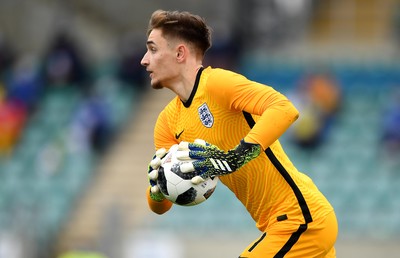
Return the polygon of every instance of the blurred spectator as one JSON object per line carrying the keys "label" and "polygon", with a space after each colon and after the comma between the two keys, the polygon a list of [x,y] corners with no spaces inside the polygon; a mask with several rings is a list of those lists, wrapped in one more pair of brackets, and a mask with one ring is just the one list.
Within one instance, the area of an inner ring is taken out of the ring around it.
{"label": "blurred spectator", "polygon": [[84,59],[80,51],[78,46],[69,35],[62,31],[56,35],[44,57],[43,75],[47,85],[56,86],[60,86],[72,84],[81,87],[87,85],[89,77],[89,71],[84,61]]}
{"label": "blurred spectator", "polygon": [[120,80],[130,86],[142,90],[148,89],[146,82],[147,78],[147,72],[143,68],[140,63],[144,53],[146,52],[146,48],[143,44],[143,39],[142,39],[129,34],[122,39],[118,48],[119,52],[118,54],[117,77]]}
{"label": "blurred spectator", "polygon": [[341,91],[334,79],[329,75],[322,73],[315,73],[306,76],[300,83],[297,88],[292,97],[292,100],[300,111],[300,118],[292,127],[291,131],[292,140],[301,147],[306,148],[313,149],[319,146],[323,143],[327,136],[341,104]]}
{"label": "blurred spectator", "polygon": [[27,115],[26,108],[18,102],[7,100],[2,101],[4,102],[0,102],[0,156],[10,155],[12,151],[14,146],[19,138],[25,123]]}
{"label": "blurred spectator", "polygon": [[80,148],[80,151],[89,151],[93,150],[97,153],[101,153],[105,151],[109,145],[112,136],[113,128],[110,115],[110,108],[101,95],[94,91],[79,105],[73,119],[71,127],[72,132],[70,137],[73,137],[72,142],[76,145],[75,148]]}
{"label": "blurred spectator", "polygon": [[26,108],[28,112],[32,111],[35,107],[42,93],[43,84],[39,77],[39,72],[38,74],[36,63],[33,57],[29,56],[22,56],[15,64],[10,74],[10,77],[7,84],[8,99],[18,102]]}
{"label": "blurred spectator", "polygon": [[382,130],[382,141],[384,152],[385,157],[386,157],[393,161],[397,161],[400,165],[400,91],[398,88],[392,95],[392,99],[388,101],[385,108],[383,113]]}
{"label": "blurred spectator", "polygon": [[[9,98],[8,86],[4,82],[5,80],[0,81],[0,156],[7,156],[11,154],[14,147],[21,133],[24,126],[26,120],[27,114],[26,106],[19,101],[13,98]],[[9,71],[10,67],[8,67],[11,63],[7,63],[7,70],[8,68]],[[6,66],[1,67],[5,68]]]}

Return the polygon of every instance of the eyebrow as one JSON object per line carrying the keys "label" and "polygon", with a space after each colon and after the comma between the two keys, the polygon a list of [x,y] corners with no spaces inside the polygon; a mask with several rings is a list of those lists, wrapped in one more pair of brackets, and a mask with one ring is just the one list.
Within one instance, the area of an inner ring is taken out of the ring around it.
{"label": "eyebrow", "polygon": [[146,42],[146,45],[156,45],[154,41],[150,40]]}

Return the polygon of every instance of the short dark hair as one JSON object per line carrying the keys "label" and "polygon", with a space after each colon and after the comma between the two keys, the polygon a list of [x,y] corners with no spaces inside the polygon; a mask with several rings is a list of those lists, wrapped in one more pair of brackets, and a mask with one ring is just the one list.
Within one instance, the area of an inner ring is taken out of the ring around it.
{"label": "short dark hair", "polygon": [[211,28],[206,25],[204,18],[190,13],[185,11],[181,12],[177,11],[172,11],[156,10],[152,15],[150,19],[148,28],[147,35],[149,35],[153,29],[161,29],[162,35],[166,38],[179,38],[195,46],[196,50],[199,51],[203,57],[205,53],[211,46]]}

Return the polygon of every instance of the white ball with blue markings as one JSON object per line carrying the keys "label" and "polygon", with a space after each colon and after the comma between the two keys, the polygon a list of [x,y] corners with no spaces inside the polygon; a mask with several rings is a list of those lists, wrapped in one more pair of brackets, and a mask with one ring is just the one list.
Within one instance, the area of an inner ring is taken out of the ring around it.
{"label": "white ball with blue markings", "polygon": [[162,162],[158,172],[157,184],[161,192],[167,199],[176,204],[183,206],[190,206],[197,205],[207,200],[211,196],[215,189],[219,180],[218,177],[204,179],[204,182],[195,185],[190,181],[196,175],[195,172],[187,173],[182,173],[180,170],[180,165],[184,162],[192,162],[190,161],[179,161],[176,157],[176,153],[179,145],[175,145],[170,148],[167,154],[162,160]]}

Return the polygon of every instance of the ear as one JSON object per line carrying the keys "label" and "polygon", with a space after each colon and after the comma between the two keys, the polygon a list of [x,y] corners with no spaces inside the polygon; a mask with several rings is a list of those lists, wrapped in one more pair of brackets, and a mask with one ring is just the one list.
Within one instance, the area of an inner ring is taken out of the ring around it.
{"label": "ear", "polygon": [[187,52],[188,50],[186,46],[182,44],[181,44],[177,46],[176,53],[176,58],[178,62],[182,62],[186,59],[188,52]]}

